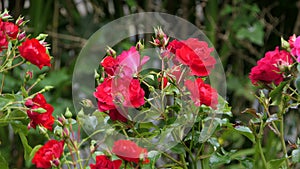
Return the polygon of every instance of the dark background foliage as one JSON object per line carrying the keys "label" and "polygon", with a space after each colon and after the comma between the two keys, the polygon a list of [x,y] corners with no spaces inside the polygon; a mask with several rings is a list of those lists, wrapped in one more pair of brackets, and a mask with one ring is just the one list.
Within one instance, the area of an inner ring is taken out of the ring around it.
{"label": "dark background foliage", "polygon": [[[6,7],[15,18],[21,15],[30,20],[27,29],[33,36],[43,33],[49,34],[48,43],[51,44],[51,53],[53,57],[53,65],[45,80],[40,83],[36,90],[46,85],[51,85],[56,88],[47,93],[47,99],[55,108],[55,115],[63,113],[66,107],[72,108],[72,94],[71,83],[73,68],[77,56],[88,38],[97,30],[107,23],[120,17],[134,13],[149,11],[154,12],[163,12],[181,17],[187,20],[203,30],[211,41],[218,52],[226,74],[227,80],[227,99],[231,106],[235,117],[231,121],[247,121],[240,114],[245,108],[255,106],[253,93],[255,89],[251,84],[248,77],[251,67],[255,65],[257,60],[263,57],[264,53],[269,50],[274,50],[275,46],[280,44],[280,36],[286,39],[294,33],[300,35],[300,1],[292,0],[279,0],[271,1],[249,0],[0,0],[0,7],[2,12]],[[20,141],[18,137],[15,137],[10,128],[0,128],[0,152],[10,160],[10,166],[13,168],[22,168],[25,166],[30,166],[30,162],[24,162],[22,154],[22,149],[18,146]],[[18,90],[19,79],[22,69],[17,69],[9,75],[5,90]],[[247,141],[237,136],[236,139],[225,134],[221,135],[223,139],[231,139],[235,144],[225,142],[224,144],[228,149],[235,148],[247,147]],[[31,138],[32,144],[41,142],[42,138],[38,138],[32,133]],[[32,68],[35,72],[36,76],[44,71]]]}

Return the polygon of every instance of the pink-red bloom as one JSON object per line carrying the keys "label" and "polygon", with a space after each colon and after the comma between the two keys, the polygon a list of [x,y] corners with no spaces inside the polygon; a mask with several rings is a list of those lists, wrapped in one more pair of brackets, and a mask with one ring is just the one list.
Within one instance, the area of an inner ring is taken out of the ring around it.
{"label": "pink-red bloom", "polygon": [[141,57],[139,53],[134,46],[129,49],[130,50],[124,51],[116,58],[118,61],[118,67],[116,71],[117,74],[121,77],[132,77],[139,72],[144,64],[150,59],[148,56],[144,56],[142,60],[141,61]]}
{"label": "pink-red bloom", "polygon": [[296,37],[294,34],[292,37],[290,37],[289,41],[291,50],[291,54],[294,56],[297,56],[297,61],[300,62],[300,36]]}
{"label": "pink-red bloom", "polygon": [[293,60],[289,53],[283,50],[279,50],[279,47],[275,47],[277,48],[273,51],[270,51],[265,54],[264,58],[260,59],[257,63],[257,66],[253,67],[251,70],[249,77],[251,81],[254,85],[258,85],[259,83],[268,84],[273,83],[277,85],[284,80],[283,74],[285,73],[280,70],[281,67],[286,67],[292,64]]}
{"label": "pink-red bloom", "polygon": [[45,46],[41,45],[39,41],[38,40],[33,38],[34,39],[26,39],[18,48],[21,56],[33,64],[37,66],[38,66],[41,70],[43,66],[51,66],[51,62],[50,64],[51,59],[49,55],[46,53],[46,49]]}
{"label": "pink-red bloom", "polygon": [[129,162],[133,162],[137,164],[140,162],[147,163],[149,162],[149,159],[147,157],[147,153],[148,153],[147,149],[139,147],[137,144],[131,141],[127,140],[119,140],[115,142],[112,148],[112,152],[122,159]]}
{"label": "pink-red bloom", "polygon": [[64,141],[50,140],[42,146],[35,154],[32,160],[32,163],[36,165],[37,168],[41,168],[46,169],[53,167],[51,166],[57,167],[59,164],[59,159],[61,156],[63,152],[64,146]]}
{"label": "pink-red bloom", "polygon": [[[52,115],[54,109],[51,105],[47,103],[43,95],[39,93],[32,99],[30,99],[26,100],[25,105],[25,106],[29,108],[29,110],[27,110],[27,114],[30,119],[30,122],[29,127],[36,128],[37,125],[40,125],[44,127],[49,130],[52,130],[52,127],[54,123],[54,118]],[[35,112],[40,108],[44,109],[45,112]]]}
{"label": "pink-red bloom", "polygon": [[206,105],[211,107],[215,109],[216,107],[217,109],[218,99],[218,95],[217,91],[208,84],[205,84],[203,80],[200,78],[199,78],[194,81],[190,80],[186,80],[185,83],[185,85],[191,93],[190,97],[194,102],[196,106]]}
{"label": "pink-red bloom", "polygon": [[90,168],[93,169],[119,169],[122,163],[122,160],[117,160],[111,161],[107,156],[103,155],[99,155],[97,156],[96,157],[96,164],[90,164]]}
{"label": "pink-red bloom", "polygon": [[194,38],[189,38],[188,40],[182,41],[173,40],[173,41],[169,43],[168,48],[171,52],[175,54],[176,58],[175,64],[178,61],[184,65],[188,66],[190,68],[191,72],[192,75],[201,76],[208,76],[216,63],[216,60],[211,56],[211,52],[215,49],[209,48],[207,43],[204,41],[199,41],[198,39]]}
{"label": "pink-red bloom", "polygon": [[112,94],[114,98],[115,102],[120,103],[124,106],[126,107],[137,108],[143,105],[145,102],[144,98],[145,94],[144,90],[141,88],[140,83],[138,79],[122,78],[118,78],[113,81],[113,87]]}

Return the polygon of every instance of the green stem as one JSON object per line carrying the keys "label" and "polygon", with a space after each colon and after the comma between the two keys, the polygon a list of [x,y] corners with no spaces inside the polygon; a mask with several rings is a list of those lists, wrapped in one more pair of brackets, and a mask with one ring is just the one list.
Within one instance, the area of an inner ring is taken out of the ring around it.
{"label": "green stem", "polygon": [[259,138],[258,141],[258,146],[259,150],[263,163],[265,169],[267,169],[267,163],[262,149],[261,142],[261,138]]}
{"label": "green stem", "polygon": [[182,168],[183,167],[184,169],[188,169],[186,164],[186,160],[185,159],[184,154],[180,154],[180,157],[183,162]]}
{"label": "green stem", "polygon": [[287,167],[289,166],[289,162],[287,156],[287,151],[285,142],[284,137],[284,120],[282,116],[279,118],[280,122],[280,138],[281,142],[284,155],[286,167]]}

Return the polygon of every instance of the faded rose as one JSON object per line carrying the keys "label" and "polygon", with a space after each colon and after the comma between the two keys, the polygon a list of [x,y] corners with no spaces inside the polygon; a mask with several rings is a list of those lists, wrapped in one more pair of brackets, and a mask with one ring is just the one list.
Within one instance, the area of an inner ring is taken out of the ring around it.
{"label": "faded rose", "polygon": [[127,140],[119,140],[115,142],[112,148],[112,152],[122,159],[129,162],[133,162],[137,164],[140,162],[147,163],[149,162],[149,159],[147,157],[147,149],[139,147],[137,144],[131,141]]}
{"label": "faded rose", "polygon": [[194,81],[190,80],[186,80],[185,83],[185,85],[191,93],[190,97],[194,102],[196,106],[200,106],[203,104],[207,106],[209,106],[215,109],[217,108],[218,100],[218,95],[217,91],[208,84],[205,84],[203,80],[199,78]]}
{"label": "faded rose", "polygon": [[[25,105],[25,106],[29,108],[29,110],[27,110],[27,114],[30,119],[30,122],[29,127],[31,127],[35,129],[37,125],[40,125],[44,127],[49,130],[52,130],[52,127],[54,123],[54,118],[52,115],[54,109],[51,105],[47,103],[43,95],[39,93],[32,99],[30,99],[26,100]],[[38,112],[34,112],[36,111],[34,110],[39,108],[41,108],[45,110],[47,112],[41,112],[43,113]]]}
{"label": "faded rose", "polygon": [[249,77],[254,85],[258,85],[259,83],[268,84],[273,83],[277,85],[284,80],[283,73],[279,68],[281,67],[285,67],[291,65],[293,62],[293,60],[289,53],[283,50],[279,50],[279,47],[275,47],[277,48],[273,51],[270,51],[265,54],[264,58],[260,59],[257,63],[257,66],[253,67],[251,70]]}
{"label": "faded rose", "polygon": [[36,165],[37,168],[41,168],[46,169],[53,167],[57,167],[59,164],[59,159],[61,156],[63,152],[64,146],[64,141],[50,140],[38,150],[35,154],[32,160],[32,163]]}
{"label": "faded rose", "polygon": [[93,169],[119,169],[122,163],[122,160],[117,160],[111,161],[107,156],[103,155],[99,155],[97,156],[96,157],[96,164],[90,164],[90,168]]}
{"label": "faded rose", "polygon": [[39,41],[38,40],[33,38],[34,39],[26,39],[18,48],[21,56],[33,64],[37,66],[38,66],[41,70],[43,66],[51,66],[50,60],[51,60],[50,56],[46,53],[46,49],[45,46],[41,45]]}

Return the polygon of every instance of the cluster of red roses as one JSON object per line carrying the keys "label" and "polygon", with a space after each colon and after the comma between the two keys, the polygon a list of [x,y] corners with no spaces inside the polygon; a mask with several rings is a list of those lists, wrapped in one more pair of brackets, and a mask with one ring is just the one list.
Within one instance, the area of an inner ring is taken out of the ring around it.
{"label": "cluster of red roses", "polygon": [[174,71],[178,74],[178,71],[181,72],[180,68],[180,64],[188,66],[189,70],[188,74],[191,76],[195,76],[197,78],[193,81],[188,79],[184,83],[185,85],[191,93],[190,97],[194,102],[197,107],[203,104],[209,106],[213,108],[217,108],[218,100],[218,95],[217,91],[208,84],[205,84],[201,77],[208,76],[216,63],[215,58],[211,56],[211,52],[213,52],[213,48],[209,48],[207,43],[204,41],[200,41],[195,38],[189,38],[188,40],[182,41],[173,40],[167,47],[169,51],[175,55],[174,63],[178,66],[173,67],[178,70]]}
{"label": "cluster of red roses", "polygon": [[1,19],[0,20],[0,44],[1,48],[0,49],[0,53],[3,49],[7,49],[8,45],[8,43],[10,40],[14,40],[16,39],[19,32],[19,27],[16,25],[21,23],[18,20],[17,24],[15,24],[11,22],[7,21],[3,21],[2,18],[9,17],[8,13],[7,15],[3,15]]}
{"label": "cluster of red roses", "polygon": [[[138,78],[138,74],[144,64],[149,60],[149,56],[144,56],[142,60],[138,50],[138,44],[137,47],[132,47],[127,51],[123,51],[118,57],[112,49],[109,49],[108,55],[102,60],[101,65],[104,69],[105,75],[103,82],[98,85],[94,94],[98,101],[98,109],[102,112],[106,112],[114,122],[116,120],[124,122],[127,122],[127,108],[137,108],[141,106],[145,103],[145,93],[143,89],[140,85],[140,82]],[[194,38],[183,41],[174,40],[165,48],[164,57],[172,57],[175,65],[164,75],[163,82],[163,86],[166,87],[169,80],[177,81],[177,85],[183,79],[179,79],[183,76],[182,67],[188,67],[188,70],[183,73],[187,74],[192,77],[196,77],[196,80],[185,80],[185,85],[191,93],[190,97],[194,102],[197,107],[203,104],[216,109],[218,102],[218,96],[217,91],[208,84],[205,84],[201,77],[208,76],[216,63],[216,60],[210,55],[214,48],[209,48],[207,43]],[[161,47],[162,46],[159,39],[154,39],[153,45],[157,44]],[[162,36],[164,41],[162,42],[168,42],[166,36]],[[157,79],[161,81],[161,77]],[[117,108],[121,106],[118,110]]]}
{"label": "cluster of red roses", "polygon": [[300,36],[296,37],[296,35],[294,35],[289,38],[288,42],[285,41],[283,44],[285,49],[284,50],[280,50],[278,46],[276,47],[274,51],[268,51],[263,58],[258,61],[256,66],[252,68],[249,77],[254,85],[269,85],[273,83],[273,84],[278,85],[286,78],[287,78],[288,71],[290,71],[291,65],[296,61],[300,62]]}
{"label": "cluster of red roses", "polygon": [[[123,51],[120,55],[116,57],[114,52],[110,53],[114,56],[109,56],[105,57],[101,63],[107,76],[102,83],[98,85],[94,94],[98,101],[98,107],[101,112],[107,111],[112,120],[117,120],[125,122],[127,121],[126,114],[126,108],[137,108],[141,106],[145,103],[144,97],[145,93],[140,84],[139,80],[135,78],[142,67],[150,58],[146,55],[141,61],[141,56],[135,47],[131,47],[128,51]],[[121,109],[117,110],[118,106],[121,106],[123,111],[120,113]]]}

